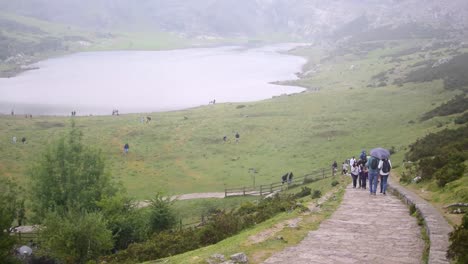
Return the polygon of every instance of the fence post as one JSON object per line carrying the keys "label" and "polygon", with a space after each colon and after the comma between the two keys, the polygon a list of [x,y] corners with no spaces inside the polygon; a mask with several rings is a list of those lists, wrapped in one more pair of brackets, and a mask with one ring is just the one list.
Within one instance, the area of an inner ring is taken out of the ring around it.
{"label": "fence post", "polygon": [[243,196],[245,196],[245,187],[243,187]]}
{"label": "fence post", "polygon": [[325,177],[325,170],[326,169],[322,168],[322,172],[323,180]]}
{"label": "fence post", "polygon": [[227,189],[225,187],[225,199],[227,196]]}
{"label": "fence post", "polygon": [[304,176],[303,184],[306,184],[307,182],[307,175]]}
{"label": "fence post", "polygon": [[270,184],[270,193],[273,193],[273,184],[274,183]]}
{"label": "fence post", "polygon": [[263,185],[260,185],[260,196],[263,196]]}

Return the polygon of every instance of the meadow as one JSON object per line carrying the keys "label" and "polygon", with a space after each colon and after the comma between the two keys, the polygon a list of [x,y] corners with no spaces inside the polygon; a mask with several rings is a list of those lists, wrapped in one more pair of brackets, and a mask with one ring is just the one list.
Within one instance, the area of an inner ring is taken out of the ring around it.
{"label": "meadow", "polygon": [[[442,80],[423,83],[407,83],[401,86],[391,84],[381,87],[367,87],[373,84],[372,76],[396,67],[402,73],[421,58],[416,55],[407,55],[404,62],[393,62],[384,56],[406,49],[409,43],[394,43],[372,51],[365,55],[345,54],[322,60],[316,72],[308,74],[294,83],[311,88],[305,93],[281,96],[253,103],[227,103],[202,106],[197,108],[170,112],[131,114],[122,114],[118,116],[80,116],[73,118],[84,134],[84,142],[92,147],[101,149],[107,161],[108,172],[117,180],[122,182],[132,196],[138,199],[148,199],[156,192],[175,194],[198,192],[221,192],[226,188],[267,184],[280,181],[280,176],[289,170],[300,176],[321,168],[329,168],[335,159],[340,165],[345,159],[358,155],[362,149],[368,150],[378,146],[395,149],[396,153],[391,157],[395,165],[402,163],[406,146],[428,132],[452,125],[453,116],[439,117],[419,123],[420,116],[453,97],[458,92],[444,90]],[[0,175],[14,178],[27,186],[28,180],[27,173],[32,164],[38,160],[44,150],[70,128],[71,117],[34,116],[30,119],[20,116],[0,115]],[[307,56],[320,56],[321,51],[310,48],[303,48],[293,52]],[[26,144],[11,144],[12,136],[28,138]],[[130,152],[125,156],[121,150],[126,142],[130,145]],[[151,123],[140,123],[140,117],[152,116]],[[318,65],[310,62],[304,68],[305,73]],[[237,131],[240,135],[240,142],[236,144],[233,137]],[[320,57],[311,57],[311,62],[320,61]],[[223,143],[223,136],[227,136],[228,141]]]}

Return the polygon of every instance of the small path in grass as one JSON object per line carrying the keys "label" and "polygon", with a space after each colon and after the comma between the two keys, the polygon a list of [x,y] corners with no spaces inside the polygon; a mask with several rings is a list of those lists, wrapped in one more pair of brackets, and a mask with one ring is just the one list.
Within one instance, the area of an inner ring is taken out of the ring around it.
{"label": "small path in grass", "polygon": [[[225,193],[223,192],[212,192],[210,193],[198,193],[184,194],[171,196],[171,200],[189,200],[194,199],[213,198],[219,198],[217,199],[225,198]],[[148,200],[143,200],[145,201],[139,201],[136,205],[140,208],[147,207],[150,203],[150,201]]]}
{"label": "small path in grass", "polygon": [[409,209],[399,199],[392,195],[383,195],[371,196],[367,190],[353,189],[350,184],[346,189],[342,203],[332,216],[321,224],[318,230],[309,232],[308,236],[300,243],[275,254],[266,260],[265,264],[282,263],[308,264],[313,263],[420,263],[424,246],[424,242],[421,237],[421,231],[415,218],[409,215]]}

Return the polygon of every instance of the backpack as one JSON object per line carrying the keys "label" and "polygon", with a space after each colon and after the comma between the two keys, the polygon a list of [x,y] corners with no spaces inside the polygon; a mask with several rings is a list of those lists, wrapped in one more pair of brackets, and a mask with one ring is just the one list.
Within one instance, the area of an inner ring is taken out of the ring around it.
{"label": "backpack", "polygon": [[387,173],[390,172],[391,168],[389,161],[386,158],[384,161],[383,159],[382,171],[383,173]]}
{"label": "backpack", "polygon": [[377,170],[375,169],[379,169],[378,168],[379,159],[374,157],[372,157],[371,160],[370,165],[370,169]]}

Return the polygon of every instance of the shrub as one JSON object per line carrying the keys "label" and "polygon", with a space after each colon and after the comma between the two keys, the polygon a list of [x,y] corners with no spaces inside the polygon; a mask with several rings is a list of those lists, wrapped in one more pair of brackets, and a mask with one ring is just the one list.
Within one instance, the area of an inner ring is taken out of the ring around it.
{"label": "shrub", "polygon": [[336,186],[340,183],[336,180],[335,180],[331,182],[331,186],[335,187]]}
{"label": "shrub", "polygon": [[320,198],[322,194],[320,190],[314,190],[314,192],[312,194],[312,199]]}
{"label": "shrub", "polygon": [[458,113],[462,113],[468,110],[468,97],[467,97],[463,94],[456,96],[447,102],[434,109],[430,111],[425,113],[421,118],[421,121],[424,121],[436,116],[446,116]]}
{"label": "shrub", "polygon": [[450,259],[455,260],[459,263],[468,263],[468,249],[467,251],[468,245],[468,214],[464,214],[461,225],[455,227],[454,231],[450,233],[449,238],[451,244],[448,249],[447,256]]}
{"label": "shrub", "polygon": [[462,163],[457,162],[455,161],[456,162],[451,162],[446,165],[437,171],[434,175],[437,180],[437,183],[439,187],[443,187],[448,183],[456,180],[460,178],[463,174],[465,170],[466,166]]}
{"label": "shrub", "polygon": [[468,112],[467,112],[462,115],[456,118],[454,121],[455,124],[464,124],[468,122]]}
{"label": "shrub", "polygon": [[236,109],[240,109],[246,107],[245,105],[238,105],[237,104]]}
{"label": "shrub", "polygon": [[305,186],[306,187],[302,187],[301,191],[295,194],[295,198],[301,198],[307,196],[311,194],[311,189],[309,187]]}

